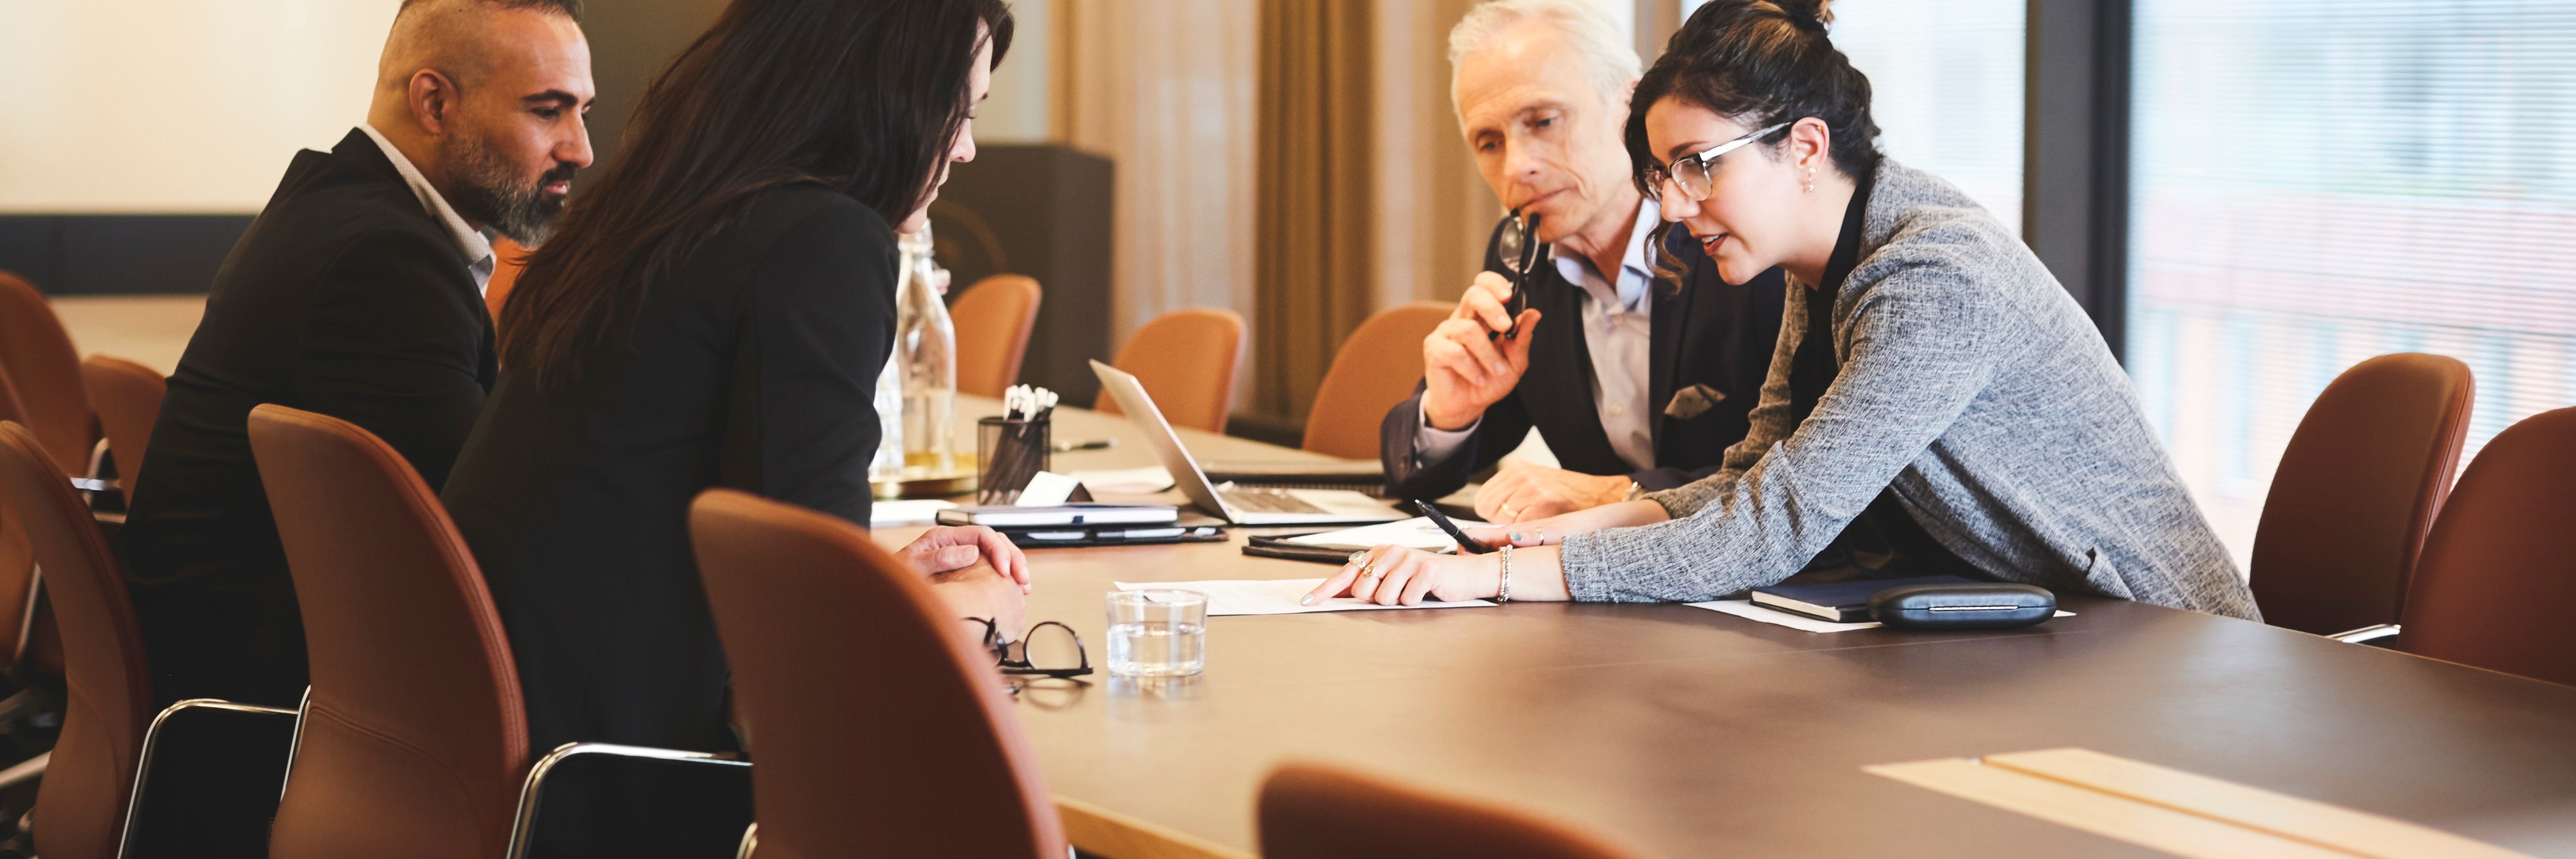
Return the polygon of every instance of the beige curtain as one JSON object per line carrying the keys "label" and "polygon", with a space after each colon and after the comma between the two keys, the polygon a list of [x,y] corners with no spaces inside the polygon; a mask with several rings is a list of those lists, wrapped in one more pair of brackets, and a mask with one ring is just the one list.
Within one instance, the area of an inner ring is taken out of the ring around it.
{"label": "beige curtain", "polygon": [[1051,138],[1114,160],[1114,336],[1118,341],[1160,313],[1188,307],[1216,307],[1244,311],[1252,307],[1255,71],[1257,7],[1254,0],[1052,0],[1049,17]]}
{"label": "beige curtain", "polygon": [[1417,0],[1383,5],[1379,10],[1376,114],[1378,247],[1378,307],[1383,308],[1419,300],[1455,301],[1481,267],[1485,242],[1503,210],[1483,181],[1462,136],[1450,95],[1450,66],[1446,57],[1448,32],[1479,0]]}
{"label": "beige curtain", "polygon": [[1262,0],[1257,104],[1254,376],[1250,410],[1266,417],[1301,421],[1340,341],[1375,310],[1372,119],[1373,6],[1369,0]]}

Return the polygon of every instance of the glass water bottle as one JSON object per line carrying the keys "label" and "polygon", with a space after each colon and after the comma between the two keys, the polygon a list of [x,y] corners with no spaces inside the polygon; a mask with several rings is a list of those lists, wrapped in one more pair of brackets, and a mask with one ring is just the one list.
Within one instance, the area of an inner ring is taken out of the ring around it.
{"label": "glass water bottle", "polygon": [[931,230],[926,224],[919,233],[897,236],[901,270],[895,358],[902,371],[904,473],[917,477],[945,476],[957,473],[952,420],[955,400],[956,350],[954,329],[943,299],[950,274],[934,262]]}

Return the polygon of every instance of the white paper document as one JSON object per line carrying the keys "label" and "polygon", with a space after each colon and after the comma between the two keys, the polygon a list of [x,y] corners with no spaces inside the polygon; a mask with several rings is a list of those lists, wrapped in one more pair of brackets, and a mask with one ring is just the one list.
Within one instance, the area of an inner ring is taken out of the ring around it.
{"label": "white paper document", "polygon": [[1066,504],[1074,490],[1080,486],[1076,478],[1047,471],[1039,471],[1034,474],[1014,502],[1014,506],[1029,507],[1054,507]]}
{"label": "white paper document", "polygon": [[1076,470],[1068,475],[1096,494],[1115,494],[1126,495],[1149,494],[1171,489],[1175,482],[1168,472],[1156,465],[1136,468],[1108,470]]}
{"label": "white paper document", "polygon": [[879,526],[932,523],[938,511],[958,507],[954,502],[935,499],[918,500],[881,500],[874,502],[871,508],[871,526]]}
{"label": "white paper document", "polygon": [[1452,602],[1426,601],[1418,605],[1378,605],[1345,596],[1322,601],[1312,606],[1301,605],[1300,600],[1322,582],[1322,578],[1276,580],[1220,580],[1181,582],[1113,583],[1119,590],[1154,589],[1180,589],[1200,592],[1208,597],[1207,614],[1211,616],[1280,614],[1360,610],[1454,608],[1496,605],[1487,599]]}
{"label": "white paper document", "polygon": [[[1747,600],[1720,600],[1685,604],[1693,607],[1707,609],[1756,621],[1816,633],[1842,632],[1877,628],[1883,625],[1877,622],[1839,623],[1756,605]],[[2053,617],[2074,616],[2073,612],[2059,610]]]}
{"label": "white paper document", "polygon": [[[1456,542],[1425,516],[1412,519],[1337,530],[1290,538],[1286,541],[1314,545],[1339,545],[1360,546],[1397,545],[1429,551],[1456,549]],[[1487,523],[1452,519],[1461,528],[1484,527]]]}

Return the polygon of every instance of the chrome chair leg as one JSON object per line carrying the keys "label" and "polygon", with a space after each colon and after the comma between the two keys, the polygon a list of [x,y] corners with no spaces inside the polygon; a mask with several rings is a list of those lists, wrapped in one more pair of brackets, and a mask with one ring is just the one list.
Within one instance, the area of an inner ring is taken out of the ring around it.
{"label": "chrome chair leg", "polygon": [[49,766],[50,750],[0,771],[0,790],[17,787],[41,777]]}
{"label": "chrome chair leg", "polygon": [[[288,750],[286,771],[287,780],[291,780],[294,761],[300,748],[312,699],[312,689],[309,684],[295,711],[296,720],[294,733]],[[282,780],[279,792],[281,802],[283,801],[287,787],[286,781]]]}
{"label": "chrome chair leg", "polygon": [[568,743],[556,748],[530,766],[522,791],[505,859],[524,859],[532,847],[535,820],[542,800],[544,782],[556,766],[573,757],[591,755],[660,760],[703,765],[748,768],[753,764],[726,755],[604,743]]}
{"label": "chrome chair leg", "polygon": [[157,714],[147,729],[129,797],[128,809],[121,827],[116,857],[123,859],[127,856],[142,805],[151,765],[165,722],[175,715],[189,709],[202,708],[274,715],[297,716],[299,711],[232,702],[216,699],[190,699],[177,702]]}
{"label": "chrome chair leg", "polygon": [[2339,642],[2358,644],[2370,644],[2377,642],[2379,646],[2384,646],[2388,643],[2381,640],[2396,637],[2402,633],[2401,625],[2395,624],[2377,624],[2326,636]]}

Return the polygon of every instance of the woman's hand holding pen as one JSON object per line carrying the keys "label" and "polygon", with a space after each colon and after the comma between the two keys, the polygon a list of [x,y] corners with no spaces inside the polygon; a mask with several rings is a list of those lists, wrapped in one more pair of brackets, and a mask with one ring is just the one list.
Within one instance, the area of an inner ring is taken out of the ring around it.
{"label": "woman's hand holding pen", "polygon": [[1523,310],[1516,319],[1507,309],[1513,287],[1511,281],[1497,272],[1480,272],[1451,315],[1423,342],[1426,386],[1421,404],[1426,418],[1434,428],[1459,430],[1476,423],[1485,409],[1509,394],[1528,368],[1531,339],[1528,335],[1542,314],[1534,309]]}
{"label": "woman's hand holding pen", "polygon": [[1463,529],[1469,538],[1491,545],[1511,544],[1523,548],[1559,545],[1567,535],[1587,533],[1615,528],[1640,526],[1670,520],[1670,514],[1656,501],[1641,499],[1605,505],[1544,518],[1499,525],[1472,526]]}

